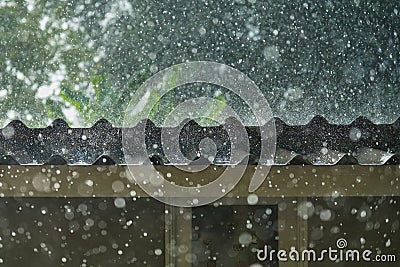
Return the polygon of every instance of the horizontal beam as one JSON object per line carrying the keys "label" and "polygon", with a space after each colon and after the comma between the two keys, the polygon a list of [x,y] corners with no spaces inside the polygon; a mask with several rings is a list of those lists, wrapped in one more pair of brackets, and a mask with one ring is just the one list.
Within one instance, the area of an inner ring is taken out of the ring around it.
{"label": "horizontal beam", "polygon": [[[134,181],[131,174],[126,166],[76,166],[61,165],[57,166],[0,166],[0,196],[25,197],[149,197]],[[367,166],[353,165],[331,166],[307,166],[289,165],[272,167],[265,180],[255,193],[260,197],[274,198],[289,197],[338,196],[400,196],[400,165]],[[158,171],[171,179],[177,184],[187,186],[194,184],[205,184],[217,178],[225,169],[232,167],[211,166],[200,172],[189,174],[172,166],[157,166]],[[239,198],[249,196],[248,185],[254,171],[255,166],[248,166],[242,178],[232,191],[227,194],[225,198]],[[141,166],[129,166],[135,176],[141,174],[145,167]]]}

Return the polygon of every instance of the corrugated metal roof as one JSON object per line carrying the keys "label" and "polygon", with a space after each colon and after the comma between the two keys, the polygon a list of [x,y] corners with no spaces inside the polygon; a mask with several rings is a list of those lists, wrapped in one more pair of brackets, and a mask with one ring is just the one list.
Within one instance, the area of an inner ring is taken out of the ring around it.
{"label": "corrugated metal roof", "polygon": [[[289,125],[278,118],[275,119],[277,138],[277,148],[274,165],[297,165],[301,164],[322,165],[342,165],[352,164],[369,165],[400,164],[400,118],[391,124],[374,124],[366,118],[360,117],[347,125],[339,125],[331,124],[322,117],[316,116],[307,125]],[[65,164],[74,165],[110,164],[125,165],[125,160],[122,148],[122,128],[113,127],[107,120],[100,120],[90,128],[70,128],[66,122],[60,119],[45,128],[29,128],[20,121],[12,121],[5,127],[1,129],[0,140],[0,164],[5,165],[25,164],[30,165],[61,165]],[[198,154],[198,145],[203,138],[207,137],[213,140],[218,148],[213,163],[225,165],[229,163],[230,147],[229,138],[222,126],[203,127],[192,121],[183,122],[180,138],[183,153],[189,157]],[[141,121],[146,124],[146,145],[148,149],[149,156],[155,164],[166,165],[180,164],[180,162],[171,162],[165,157],[161,140],[161,128],[156,126],[150,121]],[[249,164],[256,164],[260,154],[260,136],[258,127],[245,126],[249,136],[250,148],[250,159]],[[141,134],[137,127],[125,128],[132,136]]]}

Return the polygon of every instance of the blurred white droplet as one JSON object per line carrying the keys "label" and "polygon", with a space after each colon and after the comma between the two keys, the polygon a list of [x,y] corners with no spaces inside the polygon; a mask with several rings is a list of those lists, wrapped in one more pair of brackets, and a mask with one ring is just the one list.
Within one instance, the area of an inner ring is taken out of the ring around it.
{"label": "blurred white droplet", "polygon": [[329,221],[331,219],[332,215],[332,214],[331,210],[327,209],[323,210],[322,210],[320,214],[320,219],[323,221]]}
{"label": "blurred white droplet", "polygon": [[360,139],[362,135],[361,131],[357,128],[354,127],[350,130],[349,135],[350,139],[353,141],[358,141]]}
{"label": "blurred white droplet", "polygon": [[304,93],[302,89],[297,86],[289,86],[287,90],[286,90],[284,94],[284,98],[288,99],[290,101],[294,101],[298,100],[302,98],[303,94]]}
{"label": "blurred white droplet", "polygon": [[250,244],[252,240],[252,236],[249,233],[245,232],[243,233],[239,236],[239,243],[243,245],[248,245]]}
{"label": "blurred white droplet", "polygon": [[126,205],[125,199],[123,198],[116,198],[114,201],[114,203],[115,207],[120,208],[124,208]]}
{"label": "blurred white droplet", "polygon": [[44,174],[42,173],[38,173],[40,174],[35,175],[32,180],[32,184],[35,190],[36,190],[39,192],[49,192],[51,187],[51,182],[49,178]]}
{"label": "blurred white droplet", "polygon": [[264,48],[263,53],[264,56],[267,61],[275,61],[279,59],[280,57],[280,53],[278,47],[274,45],[270,46],[268,46]]}
{"label": "blurred white droplet", "polygon": [[247,198],[247,201],[249,205],[254,205],[258,203],[258,196],[255,194],[249,194]]}
{"label": "blurred white droplet", "polygon": [[313,203],[308,201],[304,201],[298,205],[298,209],[297,212],[298,216],[304,219],[305,220],[309,219],[314,213],[315,209]]}
{"label": "blurred white droplet", "polygon": [[9,139],[13,137],[15,133],[14,127],[13,127],[9,125],[8,126],[1,130],[3,135],[6,138],[4,139]]}
{"label": "blurred white droplet", "polygon": [[206,30],[202,25],[199,29],[200,36],[201,35],[205,35],[206,34]]}
{"label": "blurred white droplet", "polygon": [[112,184],[112,190],[116,193],[121,192],[123,191],[125,186],[124,187],[124,183],[118,180],[116,182],[115,180]]}

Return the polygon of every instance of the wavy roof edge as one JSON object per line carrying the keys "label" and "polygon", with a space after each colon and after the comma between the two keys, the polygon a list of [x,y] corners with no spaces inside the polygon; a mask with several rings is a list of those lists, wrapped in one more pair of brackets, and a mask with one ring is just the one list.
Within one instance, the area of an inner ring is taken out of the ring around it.
{"label": "wavy roof edge", "polygon": [[[274,117],[275,123],[279,123],[288,126],[304,126],[316,124],[323,124],[335,126],[335,125],[342,126],[347,126],[363,124],[370,125],[391,125],[396,127],[400,127],[400,116],[395,120],[390,123],[378,123],[376,124],[365,116],[360,116],[356,118],[349,123],[343,124],[332,123],[328,121],[325,117],[320,115],[316,115],[304,124],[293,124],[287,123],[279,117]],[[98,120],[91,125],[93,126],[83,127],[76,127],[69,125],[64,119],[58,118],[60,119],[56,119],[45,127],[30,127],[21,120],[12,120],[3,126],[0,130],[4,129],[10,126],[16,126],[25,127],[31,129],[41,129],[58,127],[62,128],[81,129],[87,129],[94,128],[100,126],[107,126],[111,128],[125,128],[120,126],[115,126],[108,120],[103,118]],[[157,125],[150,119],[142,119],[135,125],[129,127],[135,127],[139,124],[145,123],[149,123],[157,127],[161,127]],[[192,120],[189,118],[179,124],[173,126],[175,127],[184,124]],[[211,126],[198,124],[199,126],[206,127],[213,127]],[[257,125],[244,125],[250,127],[257,127]]]}
{"label": "wavy roof edge", "polygon": [[[400,154],[395,154],[379,162],[360,162],[356,157],[349,155],[343,155],[332,162],[313,161],[308,155],[298,155],[294,156],[287,162],[277,161],[269,165],[272,166],[302,165],[323,166],[332,166],[349,165],[372,166],[395,165],[400,165]],[[82,162],[68,163],[68,160],[59,155],[54,155],[44,162],[40,163],[37,162],[28,164],[20,163],[10,155],[4,157],[0,157],[0,166],[3,165],[9,166],[10,165],[35,166],[63,165],[76,166],[110,165],[126,166],[126,163],[118,163],[118,161],[107,155],[102,155],[98,157],[92,162]],[[160,158],[152,158],[152,162],[157,166],[173,166],[174,164],[161,162]],[[204,165],[219,166],[231,166],[231,164],[216,164],[209,162]],[[247,164],[245,164],[250,166],[257,165],[260,163],[252,161]]]}
{"label": "wavy roof edge", "polygon": [[[337,124],[330,124],[323,116],[316,116],[306,125],[288,125],[279,118],[275,118],[276,130],[276,147],[277,151],[273,165],[309,164],[314,165],[340,165],[344,164],[365,165],[399,164],[400,146],[400,117],[394,124],[374,124],[365,117],[359,117],[350,124],[343,125]],[[122,128],[114,127],[109,121],[102,119],[98,121],[89,128],[71,128],[65,120],[57,119],[45,128],[29,128],[23,122],[16,120],[11,122],[4,128],[0,129],[0,165],[20,165],[90,165],[98,163],[124,165],[125,161],[122,145]],[[214,140],[219,145],[216,158],[213,162],[217,165],[229,165],[229,141],[221,126],[213,127],[208,126],[204,127],[192,120],[188,119],[180,123],[179,127],[187,123],[182,130],[182,143],[188,156],[196,154],[198,142],[203,138],[208,137]],[[159,138],[163,128],[155,126],[151,120],[142,120],[141,123],[149,125],[148,136],[150,144],[148,156],[161,156],[154,161],[159,165],[179,165],[181,162],[170,162],[165,159],[163,144]],[[255,164],[261,152],[259,128],[255,126],[246,126],[250,143],[250,157],[254,157],[251,164]],[[125,129],[131,134],[138,134],[136,126]],[[193,130],[199,134],[193,135]],[[105,157],[99,162],[99,157]]]}

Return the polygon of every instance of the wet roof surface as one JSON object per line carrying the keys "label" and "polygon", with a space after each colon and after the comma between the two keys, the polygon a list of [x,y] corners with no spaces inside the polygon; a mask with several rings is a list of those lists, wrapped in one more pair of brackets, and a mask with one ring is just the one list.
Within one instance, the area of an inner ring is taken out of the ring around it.
{"label": "wet roof surface", "polygon": [[[360,117],[348,125],[336,125],[328,123],[323,117],[316,116],[307,125],[289,125],[278,118],[275,119],[277,142],[274,165],[303,164],[321,165],[350,164],[371,165],[398,164],[400,156],[400,118],[394,124],[374,124],[366,118]],[[70,128],[64,120],[57,120],[45,128],[29,128],[19,121],[13,121],[1,130],[0,141],[0,164],[5,165],[27,164],[32,165],[72,165],[113,164],[126,165],[122,147],[122,130],[112,126],[107,120],[100,120],[90,128]],[[198,155],[200,141],[205,138],[211,138],[216,145],[216,154],[212,163],[222,165],[229,165],[230,149],[229,138],[223,126],[203,127],[192,121],[187,121],[182,124],[179,138],[182,153],[190,159]],[[147,125],[145,135],[148,154],[154,164],[167,165],[181,164],[182,162],[172,162],[165,156],[161,140],[161,128],[157,127],[150,121],[141,121]],[[246,126],[250,144],[250,159],[247,164],[257,164],[260,153],[260,136],[258,127]],[[143,135],[136,127],[126,128],[131,135]]]}

